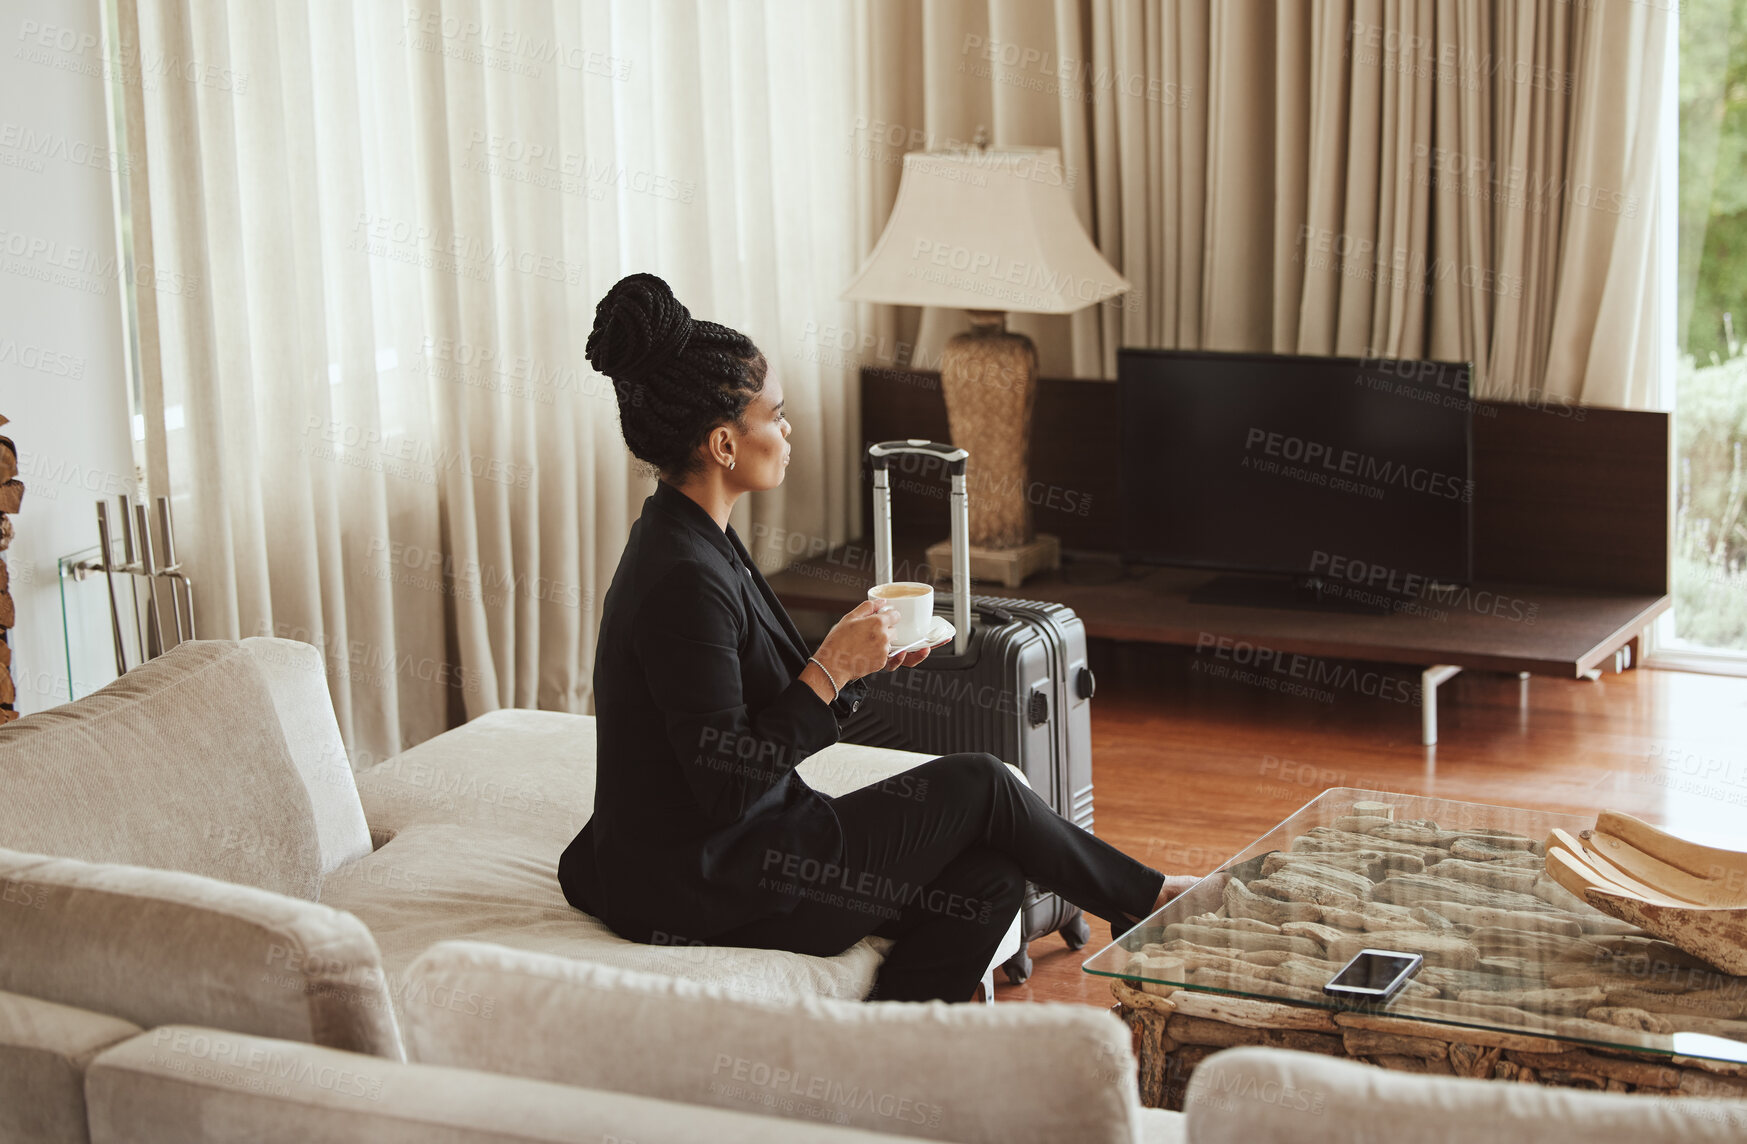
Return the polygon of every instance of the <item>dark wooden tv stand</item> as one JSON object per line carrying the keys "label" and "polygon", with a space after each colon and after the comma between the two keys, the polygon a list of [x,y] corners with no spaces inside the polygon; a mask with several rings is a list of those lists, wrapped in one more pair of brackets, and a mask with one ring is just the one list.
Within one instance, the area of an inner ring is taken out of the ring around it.
{"label": "dark wooden tv stand", "polygon": [[[1065,555],[1061,570],[1035,574],[1018,590],[974,585],[974,592],[1059,602],[1075,608],[1091,637],[1184,645],[1248,670],[1264,670],[1311,683],[1346,660],[1421,666],[1422,741],[1436,742],[1436,686],[1462,668],[1587,678],[1636,666],[1641,635],[1669,605],[1669,417],[1653,412],[1478,403],[1475,421],[1475,583],[1422,597],[1415,608],[1374,615],[1191,602],[1188,596],[1216,573],[1188,569],[1124,565],[1116,555],[1120,545],[1114,383],[1073,379],[1039,379],[1031,458],[1035,528],[1061,537]],[[909,437],[949,438],[937,372],[862,370],[863,442]],[[873,581],[872,543],[858,539],[768,576],[786,608],[843,614],[864,598]],[[949,589],[950,569],[929,567],[923,552],[947,531],[946,479],[939,473],[920,473],[893,486],[894,568],[899,579],[932,579]],[[865,465],[861,506],[866,520],[871,490]]]}
{"label": "dark wooden tv stand", "polygon": [[[973,588],[977,592],[1064,603],[1083,619],[1089,637],[1186,645],[1240,667],[1315,686],[1340,672],[1339,659],[1422,666],[1422,742],[1436,742],[1436,686],[1462,668],[1581,677],[1636,663],[1635,643],[1652,620],[1669,606],[1668,596],[1516,584],[1472,584],[1441,601],[1436,596],[1422,600],[1425,612],[1368,615],[1190,603],[1187,596],[1214,573],[1174,568],[1123,568],[1112,554],[1073,553],[1060,571],[1036,574],[1019,590]],[[873,582],[871,542],[855,541],[768,577],[786,608],[842,614],[864,599]],[[926,566],[922,541],[894,539],[894,566],[949,591],[951,569]]]}

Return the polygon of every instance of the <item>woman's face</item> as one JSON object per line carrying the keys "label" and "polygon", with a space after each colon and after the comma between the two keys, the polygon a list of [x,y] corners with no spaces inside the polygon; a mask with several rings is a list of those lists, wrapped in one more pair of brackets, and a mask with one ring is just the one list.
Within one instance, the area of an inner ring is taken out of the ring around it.
{"label": "woman's face", "polygon": [[781,484],[791,453],[787,440],[791,427],[783,412],[784,397],[779,381],[769,375],[763,388],[749,404],[743,416],[744,430],[734,435],[734,469],[725,474],[732,483],[747,491],[759,491],[774,488]]}

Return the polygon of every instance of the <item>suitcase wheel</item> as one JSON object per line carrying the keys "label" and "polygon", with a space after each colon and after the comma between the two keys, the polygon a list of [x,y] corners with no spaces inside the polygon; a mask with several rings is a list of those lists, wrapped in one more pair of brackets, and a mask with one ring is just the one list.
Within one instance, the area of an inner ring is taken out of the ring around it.
{"label": "suitcase wheel", "polygon": [[1009,982],[1014,985],[1025,984],[1032,972],[1033,964],[1026,947],[1022,946],[1019,951],[1010,957],[1003,965],[1003,970]]}
{"label": "suitcase wheel", "polygon": [[1090,938],[1090,925],[1084,913],[1080,912],[1060,928],[1059,933],[1070,950],[1079,950],[1087,944]]}

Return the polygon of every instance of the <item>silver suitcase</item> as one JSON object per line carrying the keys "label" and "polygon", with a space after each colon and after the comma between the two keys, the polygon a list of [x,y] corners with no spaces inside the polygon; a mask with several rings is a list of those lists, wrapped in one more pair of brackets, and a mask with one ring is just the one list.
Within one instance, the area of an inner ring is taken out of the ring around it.
{"label": "silver suitcase", "polygon": [[[1096,684],[1088,663],[1084,625],[1071,608],[1050,602],[968,595],[969,534],[964,449],[923,440],[880,442],[868,448],[873,467],[875,584],[892,581],[889,466],[891,457],[915,453],[941,460],[951,474],[952,592],[935,598],[935,613],[948,612],[956,635],[915,668],[867,676],[868,692],[858,711],[843,724],[844,740],[938,755],[969,751],[986,751],[1019,767],[1035,791],[1056,811],[1090,832],[1093,827],[1090,703]],[[1089,924],[1078,907],[1031,885],[1023,908],[1022,939],[1025,943],[1058,931],[1071,949],[1080,949],[1089,939]],[[1023,983],[1032,970],[1025,944],[1003,967],[1010,982]]]}

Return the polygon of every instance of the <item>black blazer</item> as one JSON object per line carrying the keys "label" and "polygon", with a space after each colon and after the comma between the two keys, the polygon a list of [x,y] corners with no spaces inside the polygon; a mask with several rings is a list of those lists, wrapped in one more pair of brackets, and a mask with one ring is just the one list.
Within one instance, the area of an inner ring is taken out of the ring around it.
{"label": "black blazer", "polygon": [[567,900],[631,941],[681,943],[704,941],[751,920],[793,910],[806,886],[795,875],[842,862],[843,837],[831,804],[793,771],[808,755],[839,740],[839,719],[860,705],[867,681],[852,680],[829,705],[799,676],[809,655],[801,636],[731,527],[723,531],[700,504],[662,481],[642,506],[606,596],[594,665],[596,785],[593,815],[562,855],[558,876]]}

